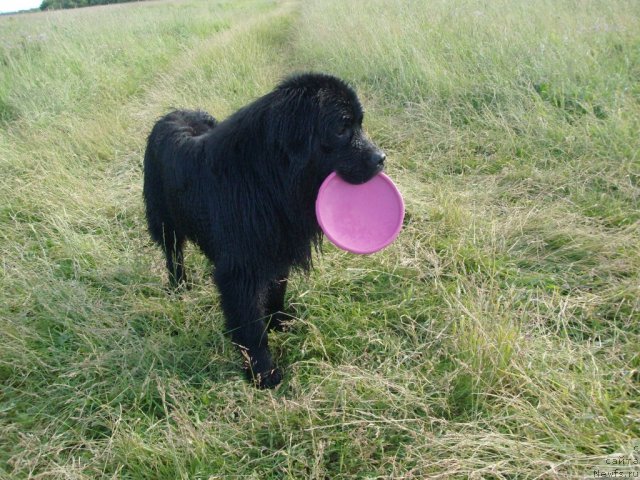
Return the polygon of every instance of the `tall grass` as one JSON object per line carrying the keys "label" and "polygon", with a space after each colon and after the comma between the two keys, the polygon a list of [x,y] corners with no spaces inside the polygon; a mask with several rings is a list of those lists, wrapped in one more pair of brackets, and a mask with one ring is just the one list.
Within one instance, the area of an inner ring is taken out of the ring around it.
{"label": "tall grass", "polygon": [[[611,463],[620,456],[638,457],[640,338],[639,124],[640,10],[635,2],[493,2],[319,1],[288,3],[257,0],[237,1],[150,2],[0,18],[0,477],[17,478],[580,478],[635,466]],[[172,107],[204,108],[220,119],[268,90],[283,76],[296,69],[325,70],[348,79],[358,88],[366,108],[365,127],[389,155],[389,172],[403,192],[407,206],[406,226],[397,241],[384,252],[368,257],[349,255],[327,244],[310,277],[293,277],[289,297],[298,317],[289,332],[273,336],[274,353],[286,372],[284,384],[273,392],[256,391],[243,380],[236,352],[222,333],[223,323],[208,265],[194,248],[187,254],[194,288],[178,295],[167,293],[160,254],[147,240],[141,204],[141,160],[145,137],[156,118]]]}

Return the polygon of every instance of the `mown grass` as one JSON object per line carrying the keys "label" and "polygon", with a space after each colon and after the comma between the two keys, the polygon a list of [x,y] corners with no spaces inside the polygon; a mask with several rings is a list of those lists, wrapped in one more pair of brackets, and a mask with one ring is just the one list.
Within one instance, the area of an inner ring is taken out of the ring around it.
{"label": "mown grass", "polygon": [[[152,2],[0,18],[0,324],[0,476],[22,478],[585,478],[597,470],[610,472],[616,455],[636,456],[640,433],[639,196],[640,10],[635,2],[477,2],[327,1],[286,3],[258,0],[238,2],[187,0],[179,2]],[[326,245],[311,276],[293,278],[289,298],[298,317],[289,332],[273,336],[274,352],[286,372],[284,384],[273,392],[256,391],[243,380],[235,350],[222,333],[223,323],[206,261],[194,248],[188,254],[194,289],[179,295],[168,294],[160,254],[147,239],[141,202],[141,160],[145,137],[155,119],[171,107],[203,108],[221,118],[270,89],[283,75],[298,69],[324,70],[346,78],[357,87],[367,109],[365,127],[390,156],[388,171],[403,191],[407,206],[406,227],[391,248],[370,257],[353,256]]]}

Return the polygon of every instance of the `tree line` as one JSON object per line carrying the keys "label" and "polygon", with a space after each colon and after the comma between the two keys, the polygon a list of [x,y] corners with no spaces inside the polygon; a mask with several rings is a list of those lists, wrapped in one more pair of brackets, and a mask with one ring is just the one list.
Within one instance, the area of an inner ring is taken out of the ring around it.
{"label": "tree line", "polygon": [[101,5],[115,3],[123,3],[133,1],[131,0],[43,0],[40,6],[40,10],[60,9],[84,7],[88,6]]}

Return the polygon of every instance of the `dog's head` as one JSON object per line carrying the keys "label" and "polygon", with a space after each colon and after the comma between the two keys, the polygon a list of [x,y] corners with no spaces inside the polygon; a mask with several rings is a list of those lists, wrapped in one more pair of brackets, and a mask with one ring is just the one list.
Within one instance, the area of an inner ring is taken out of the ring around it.
{"label": "dog's head", "polygon": [[334,171],[347,182],[354,184],[364,183],[383,170],[386,156],[365,134],[362,129],[363,109],[354,90],[338,78],[324,74],[308,73],[291,77],[283,82],[276,90],[282,95],[289,108],[290,136],[293,140],[294,149],[298,149],[312,164],[321,180]]}

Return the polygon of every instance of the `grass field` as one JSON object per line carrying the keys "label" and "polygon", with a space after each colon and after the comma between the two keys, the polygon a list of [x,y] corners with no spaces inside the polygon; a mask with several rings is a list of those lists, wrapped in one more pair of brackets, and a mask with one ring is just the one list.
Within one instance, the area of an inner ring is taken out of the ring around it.
{"label": "grass field", "polygon": [[[0,30],[0,478],[75,479],[374,478],[568,479],[618,473],[639,478],[640,446],[640,3],[633,1],[363,1],[184,0],[151,2],[1,17]],[[148,240],[143,214],[141,165],[145,138],[156,118],[172,107],[204,108],[220,119],[269,90],[286,74],[300,70],[328,71],[354,84],[366,106],[365,128],[389,156],[387,171],[406,197],[406,224],[398,240],[384,252],[364,257],[341,252],[327,242],[312,274],[293,278],[288,298],[299,315],[289,332],[273,335],[274,352],[286,378],[276,391],[257,391],[243,379],[237,353],[223,332],[223,321],[206,260],[194,247],[187,250],[193,288],[179,295],[167,293],[161,253]]]}

